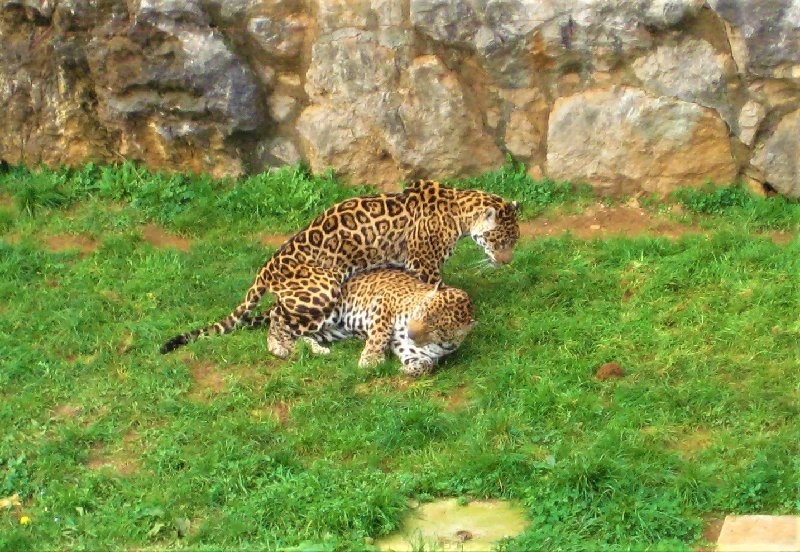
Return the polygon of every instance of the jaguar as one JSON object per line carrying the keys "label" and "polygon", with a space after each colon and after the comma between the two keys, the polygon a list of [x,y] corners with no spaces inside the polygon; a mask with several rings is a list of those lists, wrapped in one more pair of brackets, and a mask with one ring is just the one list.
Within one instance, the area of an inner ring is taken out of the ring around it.
{"label": "jaguar", "polygon": [[283,243],[258,272],[243,301],[224,319],[209,326],[173,337],[161,347],[161,353],[167,353],[202,336],[227,333],[249,321],[256,306],[266,293],[274,294],[275,301],[269,313],[268,351],[282,359],[290,354],[297,339],[314,335],[321,329],[341,298],[343,284],[354,274],[380,267],[404,268],[423,283],[435,284],[441,281],[441,269],[460,239],[468,235],[482,248],[488,260],[495,266],[511,263],[514,246],[519,238],[518,205],[493,194],[478,190],[453,188],[434,181],[422,180],[413,183],[401,192],[351,198],[332,206],[319,215],[307,226]]}
{"label": "jaguar", "polygon": [[[455,351],[461,344],[475,323],[471,299],[464,290],[439,284],[424,283],[403,269],[391,268],[370,270],[353,276],[342,286],[342,298],[323,323],[319,331],[311,336],[302,337],[316,354],[330,354],[329,344],[343,339],[356,338],[367,341],[359,359],[359,367],[368,368],[383,362],[387,348],[401,360],[400,371],[411,376],[417,376],[431,372],[440,358]],[[269,313],[250,318],[246,326],[254,328],[269,324]]]}

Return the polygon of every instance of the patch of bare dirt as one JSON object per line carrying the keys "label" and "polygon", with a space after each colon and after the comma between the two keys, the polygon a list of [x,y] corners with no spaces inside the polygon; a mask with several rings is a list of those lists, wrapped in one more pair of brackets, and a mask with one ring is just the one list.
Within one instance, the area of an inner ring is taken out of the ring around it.
{"label": "patch of bare dirt", "polygon": [[79,415],[82,411],[83,407],[79,405],[65,404],[54,408],[52,412],[54,416],[64,418],[73,418]]}
{"label": "patch of bare dirt", "polygon": [[465,407],[468,402],[469,396],[469,388],[465,385],[461,385],[444,398],[445,406],[445,410],[449,412],[453,412],[461,410]]}
{"label": "patch of bare dirt", "polygon": [[775,243],[779,245],[786,245],[790,243],[795,238],[795,234],[791,232],[779,231],[774,231],[769,233],[770,239]]}
{"label": "patch of bare dirt", "polygon": [[288,420],[290,411],[290,404],[283,401],[279,401],[269,407],[269,411],[272,417],[278,422],[282,425],[286,424]]}
{"label": "patch of bare dirt", "polygon": [[13,197],[4,193],[0,193],[0,207],[7,208],[11,208],[15,207],[15,202]]}
{"label": "patch of bare dirt", "polygon": [[129,331],[125,331],[117,347],[119,354],[125,354],[130,351],[133,345],[134,341],[134,335]]}
{"label": "patch of bare dirt", "polygon": [[105,447],[97,447],[91,451],[87,466],[90,470],[98,470],[104,468],[109,468],[123,476],[128,476],[137,472],[140,467],[140,458],[135,451],[138,449],[137,444],[139,437],[138,433],[134,431],[129,431],[123,438],[122,445],[112,450]]}
{"label": "patch of bare dirt", "polygon": [[[601,203],[594,204],[580,214],[564,215],[554,215],[520,223],[521,236],[528,238],[559,236],[568,232],[580,239],[590,240],[598,238],[602,239],[618,236],[630,237],[647,236],[661,236],[673,239],[689,234],[705,234],[709,231],[695,225],[689,225],[670,220],[664,216],[641,208],[635,199],[623,205],[607,206]],[[778,245],[786,245],[795,238],[795,233],[783,231],[772,231],[762,233]],[[672,211],[679,212],[678,206],[674,206]]]}
{"label": "patch of bare dirt", "polygon": [[266,246],[273,248],[279,247],[294,235],[292,234],[274,234],[267,233],[259,235],[258,239],[260,243]]}
{"label": "patch of bare dirt", "polygon": [[705,521],[705,525],[703,531],[703,539],[709,546],[701,546],[694,549],[698,552],[712,552],[716,549],[715,545],[721,532],[724,522],[724,518],[708,517]]}
{"label": "patch of bare dirt", "polygon": [[141,233],[144,240],[157,248],[173,248],[182,251],[189,251],[192,244],[191,240],[168,232],[162,228],[154,224],[148,224],[141,229]]}
{"label": "patch of bare dirt", "polygon": [[78,250],[83,258],[97,250],[98,244],[94,239],[85,236],[77,235],[55,235],[45,238],[44,243],[46,248],[55,252],[59,252],[73,250]]}
{"label": "patch of bare dirt", "polygon": [[618,379],[624,377],[625,373],[624,370],[618,362],[609,362],[600,366],[595,373],[595,378],[601,381],[612,379]]}
{"label": "patch of bare dirt", "polygon": [[213,397],[226,391],[227,387],[225,380],[225,374],[210,362],[195,361],[189,364],[189,368],[193,384],[189,392],[189,397],[193,400],[201,402],[209,402]]}
{"label": "patch of bare dirt", "polygon": [[529,238],[547,236],[557,236],[569,232],[581,239],[591,239],[618,236],[630,237],[643,235],[656,236],[665,236],[673,239],[689,233],[704,233],[699,227],[690,226],[667,220],[643,209],[634,202],[630,204],[608,207],[599,203],[588,208],[579,214],[541,218],[520,224],[521,236]]}

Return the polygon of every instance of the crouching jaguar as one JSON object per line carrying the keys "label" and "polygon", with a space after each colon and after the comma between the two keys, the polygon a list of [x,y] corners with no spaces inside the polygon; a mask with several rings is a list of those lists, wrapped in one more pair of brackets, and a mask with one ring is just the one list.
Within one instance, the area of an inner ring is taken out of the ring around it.
{"label": "crouching jaguar", "polygon": [[[440,358],[455,351],[461,344],[475,323],[471,298],[463,290],[443,285],[423,283],[402,269],[375,269],[355,275],[343,285],[341,299],[314,335],[300,338],[308,342],[315,354],[329,354],[329,343],[350,338],[357,338],[367,341],[358,362],[360,367],[370,367],[384,361],[385,350],[390,349],[400,360],[402,373],[417,376],[431,372]],[[251,318],[246,325],[258,327],[269,323],[269,313]]]}
{"label": "crouching jaguar", "polygon": [[275,295],[275,303],[269,312],[268,351],[279,357],[287,357],[299,337],[312,337],[318,333],[341,298],[343,283],[356,273],[379,267],[404,268],[424,283],[435,284],[441,280],[441,268],[459,240],[469,234],[483,249],[488,258],[495,266],[511,262],[514,246],[519,236],[516,202],[508,202],[496,195],[477,190],[464,190],[448,187],[433,181],[418,181],[401,192],[352,198],[330,207],[282,245],[259,271],[243,302],[225,319],[210,326],[174,337],[161,347],[161,352],[166,353],[201,336],[226,333],[251,320],[253,308],[268,291]]}

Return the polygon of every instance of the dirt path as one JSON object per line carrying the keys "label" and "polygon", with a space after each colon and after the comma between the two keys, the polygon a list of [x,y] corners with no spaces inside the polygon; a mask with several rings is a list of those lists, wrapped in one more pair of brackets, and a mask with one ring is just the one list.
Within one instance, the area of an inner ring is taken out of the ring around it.
{"label": "dirt path", "polygon": [[686,234],[704,234],[704,230],[698,227],[674,222],[645,210],[635,205],[624,205],[608,207],[602,204],[597,204],[587,208],[579,214],[539,218],[521,223],[521,236],[530,238],[546,236],[556,236],[569,232],[581,239],[607,238],[613,236],[635,237],[640,236],[663,236],[674,239]]}

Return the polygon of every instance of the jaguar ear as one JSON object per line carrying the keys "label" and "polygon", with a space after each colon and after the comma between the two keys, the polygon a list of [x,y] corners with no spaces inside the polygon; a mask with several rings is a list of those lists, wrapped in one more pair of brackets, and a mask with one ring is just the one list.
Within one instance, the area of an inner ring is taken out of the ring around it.
{"label": "jaguar ear", "polygon": [[512,200],[511,205],[512,210],[516,212],[517,211],[519,207],[519,203],[517,201],[513,201]]}
{"label": "jaguar ear", "polygon": [[488,222],[493,223],[495,220],[496,216],[496,212],[495,208],[491,207],[489,207],[484,211],[483,215],[483,219],[487,221]]}

